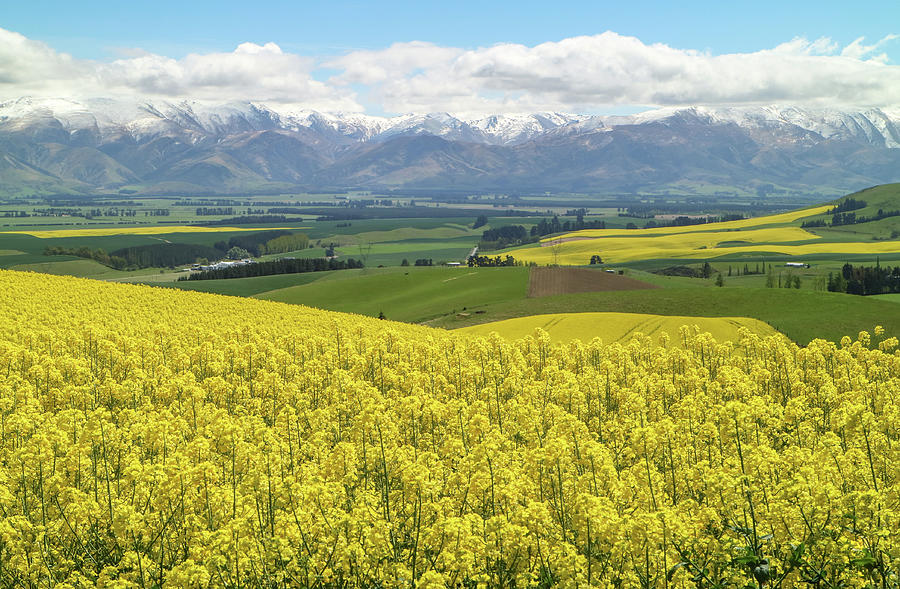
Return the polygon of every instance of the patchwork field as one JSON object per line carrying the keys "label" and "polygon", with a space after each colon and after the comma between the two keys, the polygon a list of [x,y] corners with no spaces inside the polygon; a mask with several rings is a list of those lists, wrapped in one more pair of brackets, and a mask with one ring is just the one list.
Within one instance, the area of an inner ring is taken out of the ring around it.
{"label": "patchwork field", "polygon": [[[832,204],[785,213],[718,223],[641,229],[588,229],[560,234],[542,239],[539,244],[522,247],[510,251],[517,259],[538,264],[586,265],[593,256],[598,255],[607,263],[619,264],[657,260],[703,260],[772,257],[875,256],[900,257],[900,242],[896,238],[897,217],[856,225],[804,229],[800,226],[803,220],[825,220]],[[899,207],[900,203],[896,185],[861,192],[859,198],[872,199],[872,205],[863,210],[876,207]]]}
{"label": "patchwork field", "polygon": [[[574,312],[521,317],[462,328],[458,332],[481,336],[495,332],[507,339],[514,340],[533,335],[535,330],[539,328],[547,332],[553,342],[569,342],[575,340],[587,342],[599,337],[604,343],[623,342],[638,334],[652,337],[655,342],[664,337],[674,345],[685,346],[689,338],[699,333],[708,332],[720,342],[740,340],[742,328],[763,337],[777,334],[776,330],[759,320],[743,317],[718,317],[714,318],[681,316],[668,316],[630,313]],[[686,325],[687,331],[681,330]]]}
{"label": "patchwork field", "polygon": [[622,275],[611,273],[598,269],[578,268],[532,267],[529,277],[528,297],[536,297],[585,292],[613,291],[658,288],[658,286]]}
{"label": "patchwork field", "polygon": [[594,312],[632,313],[675,316],[714,317],[747,317],[757,319],[771,326],[795,342],[804,345],[817,337],[837,342],[845,335],[871,329],[870,325],[882,325],[891,333],[900,333],[900,313],[895,302],[868,297],[809,290],[754,288],[692,288],[666,287],[657,289],[609,292],[582,293],[536,298],[524,298],[483,306],[480,314],[462,317],[449,315],[430,320],[429,325],[453,329],[489,322],[537,315]]}
{"label": "patchwork field", "polygon": [[441,316],[461,313],[474,314],[477,307],[522,298],[527,294],[529,269],[524,267],[504,268],[445,268],[411,267],[406,268],[350,270],[335,272],[311,283],[259,293],[257,298],[375,316],[382,314],[390,320],[421,322]]}
{"label": "patchwork field", "polygon": [[661,233],[654,229],[634,230],[634,235],[623,236],[620,232],[606,236],[590,237],[573,234],[512,251],[516,259],[539,264],[555,264],[586,265],[593,255],[600,255],[605,262],[618,264],[642,260],[669,259],[713,259],[725,256],[762,255],[804,256],[827,254],[900,254],[900,241],[826,241],[812,232],[794,226],[724,230],[712,231],[710,226],[694,226],[694,231],[680,231],[676,233]]}
{"label": "patchwork field", "polygon": [[98,237],[122,235],[151,235],[189,233],[208,233],[264,231],[276,229],[287,229],[283,227],[266,227],[262,228],[246,227],[236,227],[216,226],[212,227],[198,226],[180,226],[158,225],[154,226],[132,225],[118,225],[107,227],[72,229],[22,230],[0,232],[0,234],[27,235],[43,239],[51,239],[77,237]]}
{"label": "patchwork field", "polygon": [[552,242],[558,239],[627,236],[644,237],[658,235],[671,235],[687,233],[730,231],[754,229],[772,226],[788,226],[799,220],[821,214],[832,208],[832,204],[805,209],[801,209],[784,213],[704,225],[694,225],[675,227],[664,227],[644,229],[589,229],[562,234],[558,237],[542,238],[541,243]]}

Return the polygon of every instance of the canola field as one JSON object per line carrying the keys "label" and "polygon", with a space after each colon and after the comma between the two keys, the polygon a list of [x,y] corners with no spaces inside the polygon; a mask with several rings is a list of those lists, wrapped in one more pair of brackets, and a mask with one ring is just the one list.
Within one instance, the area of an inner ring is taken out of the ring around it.
{"label": "canola field", "polygon": [[628,230],[622,229],[581,230],[542,240],[540,244],[524,247],[512,252],[515,259],[540,264],[586,265],[593,254],[599,254],[606,263],[622,263],[652,259],[713,259],[721,256],[737,254],[779,254],[795,256],[806,256],[818,254],[900,254],[900,241],[850,242],[827,242],[817,235],[790,223],[800,219],[827,211],[829,207],[825,206],[775,215],[713,224]]}
{"label": "canola field", "polygon": [[833,344],[818,339],[803,349],[779,337],[760,337],[746,330],[738,342],[717,343],[710,335],[691,333],[684,347],[656,345],[647,335],[603,346],[600,342],[553,344],[543,331],[512,343],[497,336],[485,338],[270,302],[0,270],[0,585],[7,587],[839,587],[893,587],[900,581],[900,359],[896,339],[878,329]]}
{"label": "canola field", "polygon": [[[749,229],[767,228],[771,226],[783,226],[805,218],[824,213],[832,208],[832,205],[823,205],[818,207],[796,210],[778,214],[710,224],[652,228],[646,229],[586,229],[563,234],[558,238],[585,237],[636,236],[640,237],[689,233],[727,231],[741,231]],[[540,240],[545,243],[555,241],[557,237],[551,237]]]}
{"label": "canola field", "polygon": [[21,234],[41,238],[98,237],[120,235],[152,235],[186,233],[200,233],[266,231],[274,229],[287,229],[283,227],[250,228],[242,227],[198,226],[155,226],[122,225],[105,227],[72,229],[32,230],[2,231],[0,234]]}
{"label": "canola field", "polygon": [[[775,329],[760,320],[743,317],[713,317],[667,316],[650,314],[603,312],[586,312],[582,313],[561,313],[534,315],[480,324],[459,329],[458,332],[474,335],[487,336],[494,332],[507,339],[513,340],[527,337],[539,329],[547,333],[552,342],[571,342],[575,340],[590,342],[595,338],[600,338],[601,343],[623,342],[638,334],[678,345],[687,346],[692,338],[700,333],[710,333],[718,342],[739,341],[743,328],[761,337],[771,336],[777,333]],[[690,329],[683,331],[684,325]]]}

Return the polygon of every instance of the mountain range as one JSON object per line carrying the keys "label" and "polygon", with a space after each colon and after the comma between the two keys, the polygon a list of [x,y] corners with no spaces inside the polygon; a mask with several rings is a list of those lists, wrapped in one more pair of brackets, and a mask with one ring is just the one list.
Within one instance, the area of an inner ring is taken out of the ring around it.
{"label": "mountain range", "polygon": [[504,114],[471,119],[440,113],[379,117],[353,113],[327,113],[247,102],[224,104],[104,99],[41,99],[25,97],[0,103],[0,195],[111,193],[122,189],[146,193],[194,194],[342,189],[445,189],[479,191],[626,193],[672,189],[716,191],[841,193],[876,184],[900,181],[900,110],[875,109],[848,111],[779,106],[728,108],[693,107],[660,109],[629,116],[574,115],[559,113]]}

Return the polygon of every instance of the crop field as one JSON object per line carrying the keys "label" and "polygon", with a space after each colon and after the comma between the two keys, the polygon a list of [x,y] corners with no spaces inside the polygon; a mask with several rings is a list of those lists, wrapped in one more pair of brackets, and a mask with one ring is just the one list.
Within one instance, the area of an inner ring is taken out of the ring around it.
{"label": "crop field", "polygon": [[809,290],[757,288],[686,288],[677,286],[655,289],[609,292],[580,293],[536,298],[521,298],[483,306],[480,314],[462,317],[455,315],[444,316],[428,322],[432,326],[454,329],[482,323],[535,315],[579,312],[605,312],[704,317],[747,317],[762,320],[798,344],[806,344],[817,338],[838,341],[845,335],[868,329],[869,324],[879,324],[892,333],[900,333],[900,316],[894,302],[876,298]]}
{"label": "crop field", "polygon": [[717,343],[710,334],[684,333],[684,347],[660,347],[647,335],[604,346],[597,341],[555,345],[543,331],[514,342],[250,299],[0,270],[0,577],[8,586],[269,587],[475,586],[686,587],[803,586],[812,578],[822,586],[889,587],[900,575],[900,429],[898,340],[878,327],[835,344],[819,340],[805,347],[745,330],[737,342]]}
{"label": "crop field", "polygon": [[779,214],[711,224],[626,230],[622,229],[587,229],[564,234],[557,237],[545,238],[541,242],[548,242],[576,237],[580,238],[585,237],[594,238],[599,237],[632,236],[640,237],[666,235],[675,235],[685,233],[712,232],[757,229],[771,226],[790,225],[798,220],[821,214],[830,209],[832,205],[825,205],[817,207],[797,210]]}
{"label": "crop field", "polygon": [[[481,324],[459,329],[462,333],[483,336],[487,336],[494,332],[509,340],[521,339],[531,335],[539,328],[546,332],[553,342],[570,342],[576,340],[587,342],[599,337],[604,343],[623,342],[638,334],[651,337],[656,341],[670,342],[674,345],[687,345],[690,339],[700,333],[710,333],[717,341],[738,341],[741,336],[741,329],[745,329],[761,337],[770,336],[777,333],[772,327],[758,320],[744,317],[706,317],[668,316],[630,313],[575,312],[529,316]],[[680,330],[687,325],[688,331]]]}
{"label": "crop field", "polygon": [[[518,259],[543,265],[550,264],[585,265],[593,255],[600,255],[606,263],[645,263],[649,261],[731,260],[756,259],[767,257],[803,257],[811,259],[834,259],[841,256],[853,258],[883,256],[894,259],[900,256],[900,240],[895,239],[899,226],[895,217],[854,225],[804,229],[799,226],[802,219],[831,220],[827,213],[834,205],[823,205],[815,207],[766,216],[709,224],[639,229],[584,229],[543,238],[539,244],[522,247],[509,251]],[[874,216],[879,208],[893,209],[899,206],[896,184],[863,191],[852,196],[867,199],[868,206],[859,212]]]}
{"label": "crop field", "polygon": [[283,229],[283,227],[243,228],[213,226],[215,227],[196,226],[140,225],[119,225],[115,226],[92,228],[68,229],[28,230],[6,231],[0,232],[0,234],[9,234],[28,235],[43,239],[65,238],[72,237],[95,237],[121,235],[151,235],[189,233],[207,233],[263,231],[275,229]]}
{"label": "crop field", "polygon": [[862,254],[874,256],[880,254],[900,254],[900,241],[824,241],[820,236],[795,226],[756,228],[741,230],[710,230],[711,226],[691,226],[693,230],[674,233],[661,233],[656,229],[632,230],[633,235],[624,236],[614,230],[601,230],[613,233],[608,236],[589,238],[574,233],[534,246],[513,250],[512,254],[518,259],[539,264],[560,264],[585,265],[595,253],[608,263],[624,263],[642,260],[663,259],[713,259],[724,256],[757,255],[770,255],[803,256],[829,254]]}
{"label": "crop field", "polygon": [[528,297],[537,297],[584,292],[613,291],[658,288],[655,285],[628,277],[609,273],[599,269],[575,268],[532,267],[529,277]]}

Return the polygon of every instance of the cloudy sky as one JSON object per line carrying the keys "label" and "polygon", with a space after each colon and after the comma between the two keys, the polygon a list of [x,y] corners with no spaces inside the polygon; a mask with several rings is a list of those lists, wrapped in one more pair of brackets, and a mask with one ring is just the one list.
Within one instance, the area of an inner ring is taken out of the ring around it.
{"label": "cloudy sky", "polygon": [[553,110],[588,113],[624,113],[659,106],[781,104],[845,107],[900,107],[900,5],[895,0],[858,5],[801,1],[786,3],[764,0],[739,5],[723,2],[528,2],[455,1],[451,3],[337,1],[320,3],[258,1],[254,3],[158,0],[151,5],[110,0],[80,2],[35,0],[5,6],[0,16],[0,100],[23,96],[108,97],[212,101],[251,100],[328,111],[356,111],[377,114],[444,111],[467,114]]}

